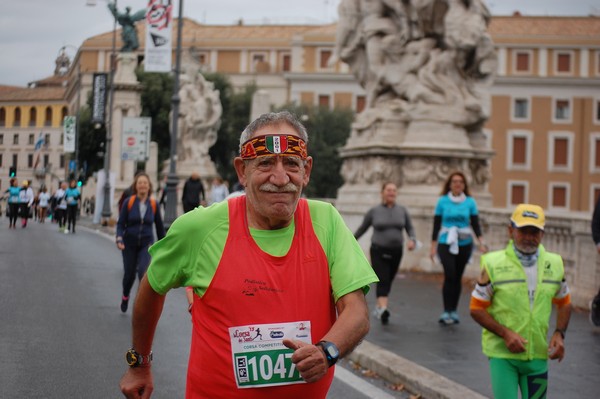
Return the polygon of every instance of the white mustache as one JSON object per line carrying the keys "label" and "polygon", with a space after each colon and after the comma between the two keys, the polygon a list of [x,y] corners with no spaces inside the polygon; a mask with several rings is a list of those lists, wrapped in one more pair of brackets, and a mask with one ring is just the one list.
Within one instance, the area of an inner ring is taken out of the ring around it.
{"label": "white mustache", "polygon": [[287,184],[281,187],[279,187],[271,183],[266,183],[260,186],[258,190],[268,192],[275,193],[294,193],[298,192],[298,187],[293,184],[294,183],[288,182]]}

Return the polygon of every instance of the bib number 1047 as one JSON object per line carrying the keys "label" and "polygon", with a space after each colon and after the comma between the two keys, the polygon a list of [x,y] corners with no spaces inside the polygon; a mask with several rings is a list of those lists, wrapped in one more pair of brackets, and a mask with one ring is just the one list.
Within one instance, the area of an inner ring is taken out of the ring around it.
{"label": "bib number 1047", "polygon": [[234,358],[236,373],[236,379],[240,388],[249,387],[270,386],[304,382],[301,377],[295,366],[291,361],[293,352],[290,350],[273,350],[269,351],[262,351],[240,354],[236,354]]}

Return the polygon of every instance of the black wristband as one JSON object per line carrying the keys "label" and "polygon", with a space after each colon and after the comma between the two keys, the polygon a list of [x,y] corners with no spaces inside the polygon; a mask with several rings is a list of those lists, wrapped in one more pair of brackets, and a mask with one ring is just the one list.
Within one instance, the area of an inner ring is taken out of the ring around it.
{"label": "black wristband", "polygon": [[555,334],[556,332],[560,333],[561,336],[563,340],[565,339],[566,331],[566,329],[564,329],[556,328],[555,330]]}

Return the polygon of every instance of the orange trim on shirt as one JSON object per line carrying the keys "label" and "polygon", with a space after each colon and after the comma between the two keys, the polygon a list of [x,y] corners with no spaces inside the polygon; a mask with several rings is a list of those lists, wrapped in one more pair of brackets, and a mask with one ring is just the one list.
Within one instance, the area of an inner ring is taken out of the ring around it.
{"label": "orange trim on shirt", "polygon": [[562,298],[553,298],[552,301],[555,304],[559,307],[560,307],[571,304],[571,295],[569,294]]}
{"label": "orange trim on shirt", "polygon": [[471,296],[470,305],[471,306],[469,306],[471,310],[485,310],[491,305],[491,301],[485,301],[475,297]]}

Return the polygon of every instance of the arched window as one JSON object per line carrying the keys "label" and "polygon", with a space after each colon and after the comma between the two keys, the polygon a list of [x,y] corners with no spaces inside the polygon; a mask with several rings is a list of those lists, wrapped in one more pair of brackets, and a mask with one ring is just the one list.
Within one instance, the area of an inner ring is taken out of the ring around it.
{"label": "arched window", "polygon": [[61,113],[61,122],[60,120],[61,126],[64,122],[64,118],[68,115],[68,111],[67,107],[63,107]]}
{"label": "arched window", "polygon": [[36,126],[37,115],[37,111],[35,107],[31,107],[30,109],[29,116],[29,122],[28,126]]}
{"label": "arched window", "polygon": [[3,107],[1,107],[0,110],[0,126],[6,126],[6,109]]}
{"label": "arched window", "polygon": [[18,107],[16,107],[14,113],[14,121],[13,126],[18,127],[22,126],[21,125],[21,109]]}
{"label": "arched window", "polygon": [[46,106],[45,117],[45,121],[44,125],[47,126],[51,126],[52,124],[52,109],[49,105],[47,108]]}

